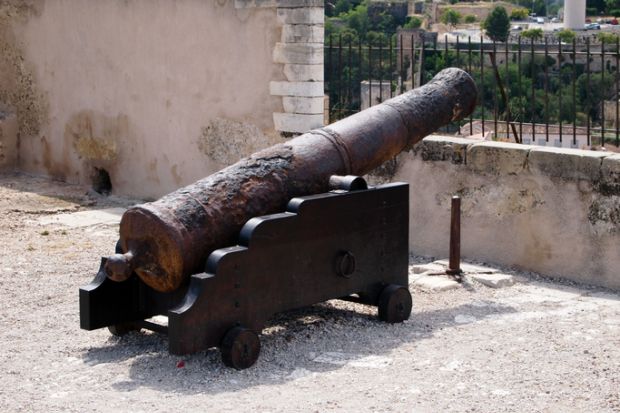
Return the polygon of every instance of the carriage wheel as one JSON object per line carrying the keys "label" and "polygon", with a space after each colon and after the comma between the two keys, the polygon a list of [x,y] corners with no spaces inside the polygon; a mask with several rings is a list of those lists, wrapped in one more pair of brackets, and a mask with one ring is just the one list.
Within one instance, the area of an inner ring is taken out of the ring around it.
{"label": "carriage wheel", "polygon": [[243,327],[234,327],[227,332],[222,341],[221,348],[222,359],[225,365],[239,370],[249,368],[257,361],[260,351],[260,341],[258,335],[251,330]]}
{"label": "carriage wheel", "polygon": [[378,311],[380,320],[390,323],[398,323],[408,319],[411,313],[412,305],[412,298],[408,289],[402,286],[391,284],[384,288],[379,297]]}
{"label": "carriage wheel", "polygon": [[127,334],[133,331],[138,331],[141,329],[135,323],[131,322],[124,322],[126,323],[121,323],[109,326],[108,325],[108,329],[112,335],[117,336],[122,336]]}

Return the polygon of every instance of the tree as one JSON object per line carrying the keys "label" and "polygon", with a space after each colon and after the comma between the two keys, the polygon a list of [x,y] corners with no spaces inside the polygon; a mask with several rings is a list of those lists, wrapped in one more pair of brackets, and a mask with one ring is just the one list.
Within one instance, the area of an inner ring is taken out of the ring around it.
{"label": "tree", "polygon": [[462,16],[460,13],[450,8],[447,8],[442,14],[440,20],[442,23],[447,24],[453,27],[460,23]]}
{"label": "tree", "polygon": [[407,22],[403,25],[403,28],[407,29],[411,29],[420,28],[422,24],[422,20],[418,17],[414,16],[407,18]]}
{"label": "tree", "polygon": [[614,33],[606,32],[599,32],[597,36],[599,41],[606,44],[616,44],[616,43],[618,39],[618,35]]}
{"label": "tree", "polygon": [[510,19],[517,20],[526,20],[529,15],[529,10],[525,8],[516,8],[512,10],[510,15]]}
{"label": "tree", "polygon": [[523,31],[521,35],[522,37],[531,39],[532,40],[537,40],[542,38],[543,37],[543,33],[542,29],[538,28],[534,28],[532,29],[528,29]]}
{"label": "tree", "polygon": [[493,40],[503,42],[507,40],[510,27],[510,22],[505,8],[501,6],[495,6],[484,21],[482,26],[488,36]]}
{"label": "tree", "polygon": [[349,0],[338,0],[335,5],[335,10],[334,12],[336,16],[340,15],[340,14],[348,12],[351,8],[352,6]]}
{"label": "tree", "polygon": [[468,15],[466,15],[464,19],[465,23],[474,23],[478,20],[477,19],[476,15],[470,14]]}
{"label": "tree", "polygon": [[557,34],[557,35],[561,42],[568,43],[572,43],[576,36],[575,32],[571,30],[567,29],[561,29]]}
{"label": "tree", "polygon": [[612,10],[620,9],[620,0],[605,0],[604,2],[608,13],[611,13]]}

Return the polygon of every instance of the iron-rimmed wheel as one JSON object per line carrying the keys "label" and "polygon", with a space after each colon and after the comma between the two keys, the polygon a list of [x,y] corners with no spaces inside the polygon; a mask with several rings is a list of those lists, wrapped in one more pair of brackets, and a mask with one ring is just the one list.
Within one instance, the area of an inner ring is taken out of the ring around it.
{"label": "iron-rimmed wheel", "polygon": [[222,341],[221,348],[222,359],[225,365],[240,370],[251,367],[257,361],[260,351],[260,340],[257,334],[251,330],[244,327],[234,327],[227,332]]}
{"label": "iron-rimmed wheel", "polygon": [[127,334],[133,331],[138,331],[141,329],[135,323],[131,322],[124,322],[126,323],[121,323],[109,326],[108,325],[108,329],[112,335],[117,336],[122,336]]}
{"label": "iron-rimmed wheel", "polygon": [[403,286],[391,284],[384,288],[379,297],[378,310],[379,319],[389,323],[398,323],[408,319],[411,313],[412,305],[412,298],[408,289]]}

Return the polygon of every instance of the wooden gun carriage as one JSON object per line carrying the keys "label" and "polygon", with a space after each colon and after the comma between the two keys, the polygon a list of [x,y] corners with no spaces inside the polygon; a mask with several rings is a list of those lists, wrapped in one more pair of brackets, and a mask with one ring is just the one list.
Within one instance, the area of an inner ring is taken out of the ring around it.
{"label": "wooden gun carriage", "polygon": [[[255,363],[260,350],[259,333],[267,320],[277,312],[302,307],[335,298],[342,298],[377,306],[380,320],[397,323],[408,318],[411,311],[411,298],[408,288],[408,184],[388,184],[369,188],[361,176],[405,150],[442,125],[467,116],[475,107],[476,91],[472,78],[460,69],[447,69],[438,74],[429,84],[330,125],[261,151],[217,173],[151,203],[131,207],[122,217],[116,254],[102,259],[100,270],[92,283],[80,289],[80,326],[88,330],[107,327],[117,335],[140,327],[168,333],[170,353],[175,354],[191,353],[219,345],[225,365],[245,369]],[[167,328],[145,320],[156,315],[168,315]]]}

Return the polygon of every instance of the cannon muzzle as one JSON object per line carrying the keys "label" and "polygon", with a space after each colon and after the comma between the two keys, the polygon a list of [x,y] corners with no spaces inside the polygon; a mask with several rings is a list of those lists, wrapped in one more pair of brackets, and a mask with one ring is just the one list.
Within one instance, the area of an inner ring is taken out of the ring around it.
{"label": "cannon muzzle", "polygon": [[134,272],[147,284],[156,290],[165,292],[177,289],[191,274],[203,271],[207,256],[216,249],[236,244],[240,229],[252,217],[283,211],[291,197],[321,193],[329,190],[329,178],[333,175],[363,175],[410,147],[445,124],[465,118],[473,111],[477,98],[476,86],[472,78],[464,71],[453,68],[441,71],[432,81],[425,85],[325,127],[311,131],[288,141],[258,152],[214,174],[152,202],[130,208],[123,215],[120,226],[120,245],[123,252],[109,258],[105,270],[108,278],[120,282]]}

